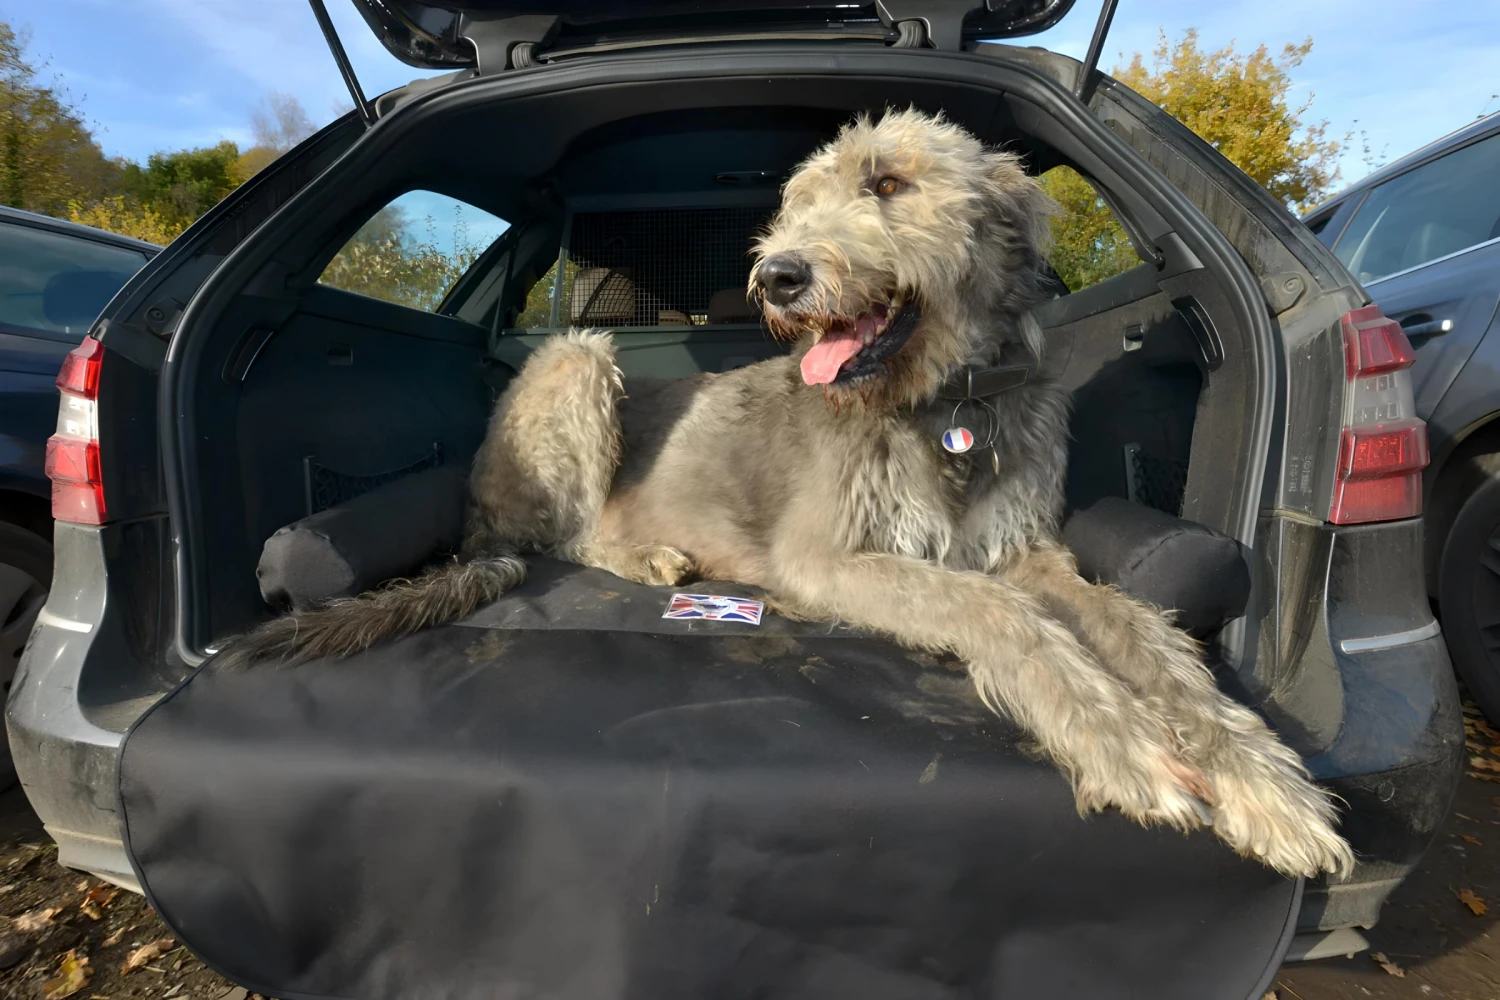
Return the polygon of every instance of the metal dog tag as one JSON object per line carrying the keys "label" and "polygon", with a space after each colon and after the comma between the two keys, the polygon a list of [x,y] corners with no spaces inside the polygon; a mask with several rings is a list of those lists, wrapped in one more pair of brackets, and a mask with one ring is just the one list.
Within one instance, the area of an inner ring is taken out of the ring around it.
{"label": "metal dog tag", "polygon": [[961,426],[954,426],[946,430],[942,436],[942,445],[949,453],[958,454],[966,453],[973,447],[974,437],[971,431]]}

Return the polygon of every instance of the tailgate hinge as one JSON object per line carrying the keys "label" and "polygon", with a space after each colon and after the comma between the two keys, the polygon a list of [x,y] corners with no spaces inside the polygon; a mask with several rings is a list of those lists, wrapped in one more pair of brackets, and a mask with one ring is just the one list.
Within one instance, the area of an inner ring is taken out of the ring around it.
{"label": "tailgate hinge", "polygon": [[491,75],[509,69],[520,69],[535,65],[535,53],[538,48],[551,42],[557,33],[561,18],[555,15],[528,15],[487,17],[464,13],[457,33],[471,44],[475,53],[475,69],[477,76]]}
{"label": "tailgate hinge", "polygon": [[965,18],[972,12],[983,9],[985,5],[974,0],[877,0],[877,13],[884,24],[899,31],[901,37],[894,43],[894,47],[929,47],[944,51],[961,51],[963,46],[963,26]]}

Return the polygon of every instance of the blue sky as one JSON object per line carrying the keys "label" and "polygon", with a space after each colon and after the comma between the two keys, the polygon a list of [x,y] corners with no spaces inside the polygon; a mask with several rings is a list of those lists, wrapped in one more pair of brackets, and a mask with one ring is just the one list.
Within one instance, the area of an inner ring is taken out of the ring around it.
{"label": "blue sky", "polygon": [[[349,100],[305,0],[0,0],[0,17],[30,34],[32,56],[47,60],[81,102],[109,153],[142,159],[152,151],[249,138],[248,117],[255,102],[272,89],[293,93],[318,123],[330,120]],[[1294,77],[1300,94],[1313,94],[1312,118],[1330,120],[1333,134],[1364,128],[1374,149],[1393,159],[1500,106],[1500,22],[1500,3],[1459,0],[1414,4],[1409,0],[1304,0],[1298,3],[1268,3],[1263,0],[1121,0],[1103,62],[1107,69],[1136,51],[1149,53],[1161,27],[1173,38],[1189,27],[1199,27],[1204,46],[1216,47],[1234,39],[1243,50],[1263,42],[1274,48],[1312,36],[1315,48]],[[326,0],[366,90],[372,95],[423,74],[387,55],[347,0]],[[1081,58],[1098,12],[1098,0],[1081,0],[1060,26],[1031,41]],[[1342,161],[1344,183],[1367,172],[1356,147]],[[444,217],[441,206],[416,206],[422,212]]]}

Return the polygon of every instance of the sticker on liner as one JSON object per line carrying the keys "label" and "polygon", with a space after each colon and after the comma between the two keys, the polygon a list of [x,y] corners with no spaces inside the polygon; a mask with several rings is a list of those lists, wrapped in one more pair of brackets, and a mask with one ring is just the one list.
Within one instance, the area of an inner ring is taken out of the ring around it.
{"label": "sticker on liner", "polygon": [[662,617],[668,619],[696,619],[740,622],[759,626],[764,610],[764,602],[725,596],[690,594],[673,594],[667,608]]}

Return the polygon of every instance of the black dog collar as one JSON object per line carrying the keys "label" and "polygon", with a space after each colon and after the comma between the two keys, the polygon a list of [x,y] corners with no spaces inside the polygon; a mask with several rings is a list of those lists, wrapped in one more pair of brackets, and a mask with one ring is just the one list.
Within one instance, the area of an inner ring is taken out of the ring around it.
{"label": "black dog collar", "polygon": [[966,365],[942,384],[938,389],[937,399],[956,402],[972,399],[982,399],[995,396],[1026,383],[1033,376],[1033,366],[1024,363],[982,368]]}

